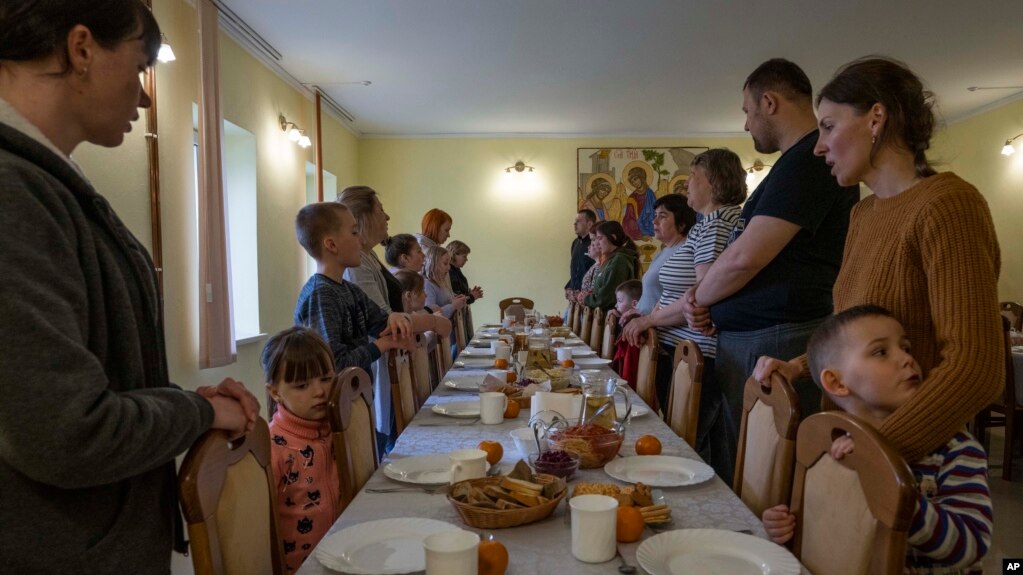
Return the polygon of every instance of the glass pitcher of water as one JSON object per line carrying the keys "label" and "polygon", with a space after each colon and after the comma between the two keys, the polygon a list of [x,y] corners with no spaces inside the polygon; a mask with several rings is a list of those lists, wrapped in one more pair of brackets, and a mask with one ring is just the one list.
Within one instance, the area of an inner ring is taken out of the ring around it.
{"label": "glass pitcher of water", "polygon": [[620,393],[624,400],[625,410],[621,424],[631,411],[631,404],[626,389],[617,387],[617,379],[612,375],[606,375],[598,373],[587,373],[581,375],[583,400],[580,416],[580,424],[592,423],[608,429],[612,428],[618,420],[615,402],[615,395]]}

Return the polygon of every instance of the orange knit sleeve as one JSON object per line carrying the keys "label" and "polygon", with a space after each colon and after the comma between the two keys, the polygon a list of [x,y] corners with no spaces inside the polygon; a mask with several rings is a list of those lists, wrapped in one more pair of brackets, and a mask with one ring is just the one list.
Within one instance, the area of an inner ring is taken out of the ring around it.
{"label": "orange knit sleeve", "polygon": [[907,461],[915,461],[938,448],[970,421],[977,412],[998,397],[1004,383],[1004,354],[998,310],[997,281],[1000,264],[999,247],[988,207],[984,199],[973,187],[960,184],[955,191],[934,190],[935,197],[921,211],[917,235],[922,268],[926,274],[927,296],[934,325],[938,358],[917,393],[886,420],[880,431],[901,453]]}

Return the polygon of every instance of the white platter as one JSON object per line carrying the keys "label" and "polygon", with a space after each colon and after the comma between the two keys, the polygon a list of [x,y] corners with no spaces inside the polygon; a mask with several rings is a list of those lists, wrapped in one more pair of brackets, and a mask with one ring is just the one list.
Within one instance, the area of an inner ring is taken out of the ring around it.
{"label": "white platter", "polygon": [[[393,460],[386,464],[383,469],[384,475],[391,479],[399,482],[417,485],[428,485],[432,486],[448,484],[451,478],[450,471],[451,463],[447,454],[432,454],[434,455],[412,456]],[[491,469],[488,463],[487,470]]]}
{"label": "white platter", "polygon": [[592,357],[596,355],[596,352],[591,349],[587,347],[580,346],[578,347],[571,347],[572,351],[573,359],[580,358],[588,357]]}
{"label": "white platter", "polygon": [[441,521],[423,518],[393,518],[366,522],[348,527],[325,537],[316,548],[314,555],[328,569],[358,575],[381,574],[388,575],[409,573],[425,570],[425,553],[422,541],[430,534],[459,529],[456,525]]}
{"label": "white platter", "polygon": [[647,456],[620,457],[605,465],[604,470],[610,476],[620,480],[632,483],[641,482],[649,486],[658,487],[674,487],[692,485],[708,481],[714,477],[714,472],[711,467],[697,460],[679,457],[655,455]]}
{"label": "white platter", "polygon": [[612,360],[598,357],[581,357],[577,359],[573,358],[574,363],[578,367],[593,367],[609,365]]}
{"label": "white platter", "polygon": [[480,417],[480,400],[470,400],[468,401],[455,401],[435,404],[431,407],[431,411],[436,414],[456,418],[476,418]]}
{"label": "white platter", "polygon": [[658,534],[643,541],[637,550],[636,557],[642,568],[652,575],[712,574],[745,575],[800,575],[800,565],[794,556],[785,548],[758,537],[730,531],[707,529],[681,529]]}
{"label": "white platter", "polygon": [[479,391],[480,381],[476,378],[471,379],[446,380],[443,384],[446,388],[462,391]]}

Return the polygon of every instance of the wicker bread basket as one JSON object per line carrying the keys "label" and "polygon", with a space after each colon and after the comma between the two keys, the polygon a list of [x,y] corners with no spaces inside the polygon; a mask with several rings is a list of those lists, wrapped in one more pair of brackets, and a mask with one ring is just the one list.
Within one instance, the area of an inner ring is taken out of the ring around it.
{"label": "wicker bread basket", "polygon": [[[535,522],[550,516],[568,492],[567,487],[546,503],[536,506],[527,508],[498,510],[478,507],[454,499],[449,493],[454,490],[454,484],[449,492],[448,499],[459,514],[463,522],[470,526],[483,529],[491,529],[510,528]],[[482,488],[488,485],[498,485],[502,478],[498,477],[488,477],[469,480],[458,483],[468,483],[474,487]],[[535,482],[541,484],[547,484],[559,479],[554,476],[545,474],[536,474]]]}

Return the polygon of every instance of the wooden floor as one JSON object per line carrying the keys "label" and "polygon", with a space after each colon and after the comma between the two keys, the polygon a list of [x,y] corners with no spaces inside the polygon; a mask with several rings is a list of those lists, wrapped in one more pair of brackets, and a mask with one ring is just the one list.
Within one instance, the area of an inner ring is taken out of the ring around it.
{"label": "wooden floor", "polygon": [[1013,482],[1001,480],[1001,468],[1002,452],[1004,441],[1004,428],[993,428],[991,432],[989,451],[989,485],[993,501],[994,523],[993,546],[984,563],[984,573],[997,574],[1002,573],[1002,557],[1023,558],[1023,458],[1017,457],[1013,470]]}

